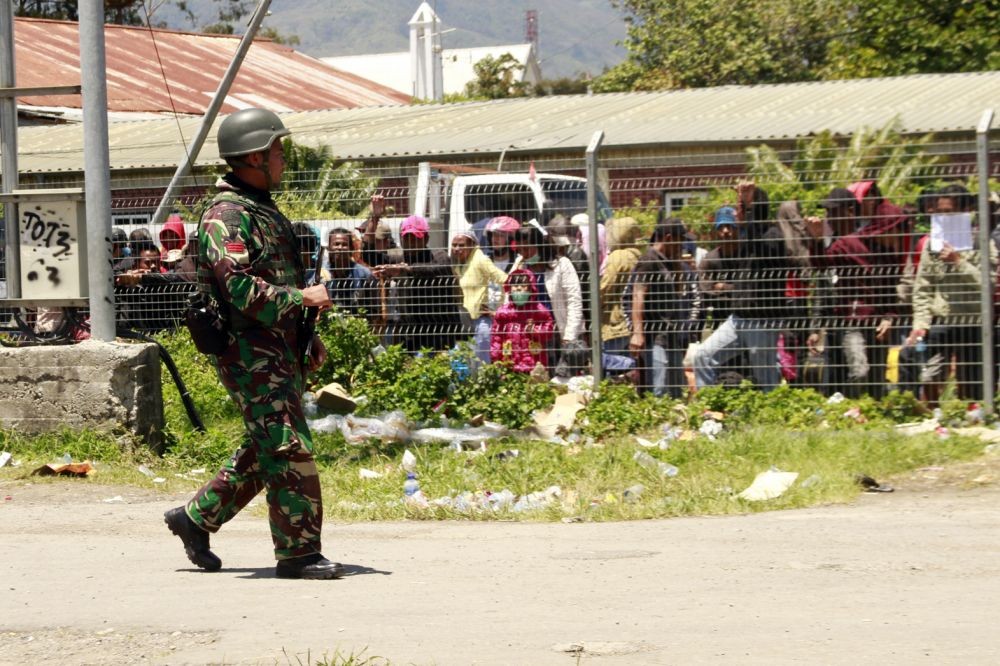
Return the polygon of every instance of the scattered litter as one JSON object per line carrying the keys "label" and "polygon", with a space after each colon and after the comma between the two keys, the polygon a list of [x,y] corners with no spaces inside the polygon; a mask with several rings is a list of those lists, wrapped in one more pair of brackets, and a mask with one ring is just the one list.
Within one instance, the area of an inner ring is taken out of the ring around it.
{"label": "scattered litter", "polygon": [[986,454],[1000,454],[1000,444],[994,443],[986,446],[983,451]]}
{"label": "scattered litter", "polygon": [[402,468],[407,471],[410,472],[414,471],[416,467],[416,459],[413,453],[406,449],[402,457]]}
{"label": "scattered litter", "polygon": [[146,476],[151,478],[156,475],[145,465],[141,465],[137,468],[140,473]]}
{"label": "scattered litter", "polygon": [[862,424],[867,422],[867,418],[862,414],[859,407],[856,406],[849,409],[843,413],[842,417],[853,419],[857,423]]}
{"label": "scattered litter", "polygon": [[78,477],[85,477],[95,469],[89,462],[61,464],[52,463],[44,465],[33,471],[31,475],[49,476],[56,475]]}
{"label": "scattered litter", "polygon": [[124,498],[120,495],[116,495],[116,496],[108,498],[103,499],[102,502],[107,503],[123,503],[125,502]]}
{"label": "scattered litter", "polygon": [[352,415],[343,416],[335,414],[331,414],[321,419],[309,421],[310,430],[318,432],[341,432],[349,443],[358,444],[363,443],[370,439],[379,439],[385,442],[404,442],[410,439],[409,425],[402,411],[393,411],[380,417],[374,418],[363,418]]}
{"label": "scattered litter", "polygon": [[975,437],[982,441],[995,443],[1000,442],[1000,431],[980,425],[965,427],[952,430],[954,433],[962,436]]}
{"label": "scattered litter", "polygon": [[519,512],[530,511],[544,508],[560,497],[562,489],[558,486],[550,486],[544,490],[531,493],[516,500],[511,508],[515,512]]}
{"label": "scattered litter", "polygon": [[658,471],[661,476],[670,477],[675,477],[678,473],[678,468],[668,463],[657,460],[644,451],[636,451],[633,457],[635,461],[643,467],[653,471]]}
{"label": "scattered litter", "polygon": [[206,469],[204,468],[197,468],[199,469],[194,469],[189,471],[187,474],[194,475],[202,475],[206,473]]}
{"label": "scattered litter", "polygon": [[984,419],[984,414],[983,410],[979,404],[972,402],[968,407],[965,417],[967,422],[974,424],[982,423]]}
{"label": "scattered litter", "polygon": [[536,412],[534,416],[534,424],[532,428],[540,437],[546,439],[569,432],[575,421],[577,413],[584,408],[584,402],[580,395],[574,392],[570,392],[556,397],[554,405],[549,410]]}
{"label": "scattered litter", "polygon": [[518,449],[509,449],[498,453],[491,457],[496,460],[501,462],[511,460],[519,457],[519,453],[520,453]]}
{"label": "scattered litter", "polygon": [[671,440],[676,439],[676,435],[672,433],[668,433],[668,435],[654,442],[637,436],[634,438],[639,445],[645,448],[657,448],[661,450],[665,450],[669,449]]}
{"label": "scattered litter", "polygon": [[412,440],[420,443],[445,442],[451,442],[452,446],[457,442],[461,445],[467,442],[477,442],[500,438],[511,434],[507,427],[497,423],[486,422],[476,426],[466,426],[459,428],[425,428],[412,431]]}
{"label": "scattered litter", "polygon": [[938,438],[944,440],[949,438],[950,434],[948,428],[942,426],[938,426],[934,431]]}
{"label": "scattered litter", "polygon": [[699,432],[712,440],[722,431],[723,427],[721,423],[713,419],[710,419],[703,422],[699,428]]}
{"label": "scattered litter", "polygon": [[804,488],[808,488],[812,487],[816,485],[821,481],[821,477],[817,474],[813,474],[800,483],[800,487]]}
{"label": "scattered litter", "polygon": [[838,404],[842,402],[846,399],[844,395],[840,392],[836,392],[830,396],[827,400],[827,404]]}
{"label": "scattered litter", "polygon": [[717,421],[722,421],[725,417],[724,413],[718,411],[706,410],[701,414],[704,419],[709,419]]}
{"label": "scattered litter", "polygon": [[570,524],[575,523],[582,523],[584,519],[582,516],[571,516],[569,517],[565,517],[561,519],[562,523]]}
{"label": "scattered litter", "polygon": [[514,512],[525,512],[545,508],[557,500],[563,494],[560,486],[551,486],[543,490],[519,497],[506,488],[498,492],[480,491],[475,493],[467,491],[434,499],[425,503],[433,506],[450,508],[463,513],[473,513],[479,511],[491,511],[495,512],[509,509]]}
{"label": "scattered litter", "polygon": [[885,484],[881,484],[876,480],[868,475],[858,474],[855,478],[856,482],[863,488],[865,492],[876,493],[889,493],[894,492],[894,488],[892,486]]}
{"label": "scattered litter", "polygon": [[152,481],[157,484],[161,484],[166,482],[166,479],[162,477],[154,477]]}
{"label": "scattered litter", "polygon": [[72,457],[68,452],[63,454],[62,461],[65,464],[71,464],[72,462]]}
{"label": "scattered litter", "polygon": [[794,483],[798,476],[797,472],[784,472],[772,469],[758,474],[751,485],[737,495],[741,498],[750,501],[757,501],[773,499],[782,495]]}
{"label": "scattered litter", "polygon": [[12,454],[4,450],[0,455],[0,468],[5,467],[12,457]]}
{"label": "scattered litter", "polygon": [[371,470],[362,467],[359,471],[359,477],[362,479],[377,479],[383,476],[381,473]]}
{"label": "scattered litter", "polygon": [[902,434],[911,436],[921,434],[933,432],[940,426],[939,422],[935,417],[934,418],[914,423],[905,423],[896,425],[896,430]]}
{"label": "scattered litter", "polygon": [[4,499],[6,501],[12,501],[13,499],[13,497],[9,495],[7,496],[5,496]]}
{"label": "scattered litter", "polygon": [[623,493],[623,500],[627,502],[634,502],[640,499],[645,489],[645,486],[641,484],[635,484],[626,489]]}

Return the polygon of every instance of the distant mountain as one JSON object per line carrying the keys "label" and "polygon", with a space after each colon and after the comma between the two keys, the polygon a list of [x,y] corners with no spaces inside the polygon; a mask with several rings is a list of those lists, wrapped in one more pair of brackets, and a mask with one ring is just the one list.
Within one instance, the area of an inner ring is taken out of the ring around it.
{"label": "distant mountain", "polygon": [[[445,32],[441,39],[445,49],[525,42],[525,10],[537,9],[542,76],[554,78],[585,72],[597,75],[607,66],[615,65],[624,58],[624,49],[616,44],[625,37],[625,26],[621,13],[612,7],[610,0],[495,0],[491,2],[464,0],[432,0],[431,4],[441,19]],[[270,15],[264,24],[286,35],[297,35],[301,42],[296,48],[316,57],[408,50],[409,30],[407,23],[420,4],[418,0],[273,0]],[[194,29],[172,5],[163,5],[154,17],[173,28]],[[202,25],[213,23],[213,0],[192,0],[191,4]]]}

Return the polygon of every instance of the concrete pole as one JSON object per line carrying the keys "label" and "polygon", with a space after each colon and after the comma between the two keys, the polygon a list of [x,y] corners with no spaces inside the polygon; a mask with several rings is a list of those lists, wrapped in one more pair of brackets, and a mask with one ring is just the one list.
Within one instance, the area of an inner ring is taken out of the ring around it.
{"label": "concrete pole", "polygon": [[597,208],[598,176],[598,152],[604,137],[603,130],[594,133],[586,152],[587,196],[588,224],[590,233],[588,263],[589,267],[591,327],[592,363],[595,391],[603,377],[601,325],[601,310],[599,289],[600,273]]}
{"label": "concrete pole", "polygon": [[995,376],[993,337],[994,333],[993,290],[991,286],[993,275],[990,263],[990,253],[989,164],[989,132],[992,124],[994,112],[991,108],[983,112],[977,131],[977,169],[979,177],[978,200],[978,226],[981,263],[981,326],[983,381],[983,409],[985,414],[993,414],[996,381]]}
{"label": "concrete pole", "polygon": [[179,165],[154,215],[152,225],[163,224],[172,209],[174,200],[181,188],[181,182],[189,175],[212,126],[248,51],[268,11],[271,0],[260,0],[256,9],[232,59],[207,109],[196,134],[179,161]]}
{"label": "concrete pole", "polygon": [[[7,97],[0,96],[0,153],[2,153],[0,192],[9,193],[18,188],[17,100],[15,96]],[[21,294],[20,287],[20,254],[19,231],[15,204],[5,204],[4,214],[6,243],[5,248],[5,266],[7,293],[7,298],[19,298]],[[8,0],[0,0],[0,88],[14,88],[16,84],[15,51],[13,28],[12,3]]]}
{"label": "concrete pole", "polygon": [[83,106],[84,156],[88,261],[88,293],[90,304],[91,338],[109,343],[115,339],[115,311],[111,243],[110,165],[109,154],[105,47],[104,34],[104,8],[102,0],[82,0],[79,4],[79,32],[80,62]]}

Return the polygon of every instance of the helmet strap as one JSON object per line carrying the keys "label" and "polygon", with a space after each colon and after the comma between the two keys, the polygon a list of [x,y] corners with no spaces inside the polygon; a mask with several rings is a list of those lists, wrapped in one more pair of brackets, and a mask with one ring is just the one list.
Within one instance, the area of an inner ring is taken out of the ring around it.
{"label": "helmet strap", "polygon": [[255,166],[245,159],[254,152],[245,156],[233,157],[228,160],[230,165],[243,168],[251,169],[259,171],[263,174],[268,191],[271,191],[273,185],[269,165],[269,150],[257,151],[262,154],[263,161],[261,165]]}

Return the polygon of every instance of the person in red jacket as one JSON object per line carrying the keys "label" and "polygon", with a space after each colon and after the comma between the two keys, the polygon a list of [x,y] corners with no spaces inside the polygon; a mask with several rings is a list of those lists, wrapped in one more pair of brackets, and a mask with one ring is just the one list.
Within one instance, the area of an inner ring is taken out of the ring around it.
{"label": "person in red jacket", "polygon": [[537,288],[534,274],[528,269],[518,269],[511,273],[504,286],[509,300],[496,311],[491,330],[491,361],[496,362],[503,361],[512,363],[514,371],[528,373],[538,364],[548,368],[546,350],[554,325],[552,314],[537,298]]}
{"label": "person in red jacket", "polygon": [[[159,234],[161,249],[161,262],[173,265],[182,258],[187,236],[181,215],[171,214]],[[167,268],[163,268],[161,272],[166,272]]]}

